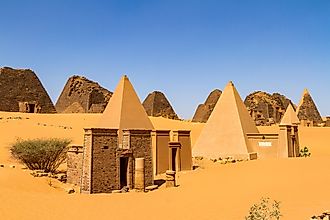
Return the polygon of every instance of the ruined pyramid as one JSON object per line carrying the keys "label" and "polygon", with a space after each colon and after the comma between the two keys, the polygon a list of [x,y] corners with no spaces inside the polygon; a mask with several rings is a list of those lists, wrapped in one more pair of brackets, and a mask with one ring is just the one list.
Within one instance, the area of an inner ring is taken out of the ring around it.
{"label": "ruined pyramid", "polygon": [[300,123],[300,122],[297,116],[296,112],[292,103],[290,102],[284,115],[280,123],[280,125],[299,125]]}
{"label": "ruined pyramid", "polygon": [[102,87],[96,82],[90,80],[85,77],[81,76],[74,75],[68,79],[66,84],[55,106],[58,113],[102,113],[104,110],[112,95],[112,93],[106,89]]}
{"label": "ruined pyramid", "polygon": [[204,103],[205,104],[200,104],[197,108],[192,120],[194,122],[207,122],[219,99],[222,93],[221,90],[217,89],[214,89],[209,95]]}
{"label": "ruined pyramid", "polygon": [[127,76],[125,74],[121,79],[114,92],[112,97],[109,102],[101,117],[98,127],[106,128],[119,129],[119,138],[121,141],[122,131],[124,129],[141,129],[152,130],[153,126],[134,89]]}
{"label": "ruined pyramid", "polygon": [[[41,82],[37,76],[32,70],[28,69],[15,69],[8,67],[0,68],[0,111],[18,112],[43,113],[56,113],[55,108],[47,92],[43,86]],[[36,112],[36,106],[40,109]],[[25,108],[28,107],[28,110]]]}
{"label": "ruined pyramid", "polygon": [[249,158],[250,149],[246,134],[249,133],[259,133],[257,128],[253,120],[250,116],[242,100],[233,83],[229,82],[223,92],[209,119],[201,133],[193,149],[193,156],[201,156],[212,159],[224,158],[227,157],[242,158],[246,159]]}
{"label": "ruined pyramid", "polygon": [[179,119],[177,115],[166,97],[163,93],[158,91],[154,91],[147,96],[143,103],[143,105],[146,111],[149,116],[160,117],[162,117],[172,119]]}
{"label": "ruined pyramid", "polygon": [[319,112],[315,103],[314,102],[312,97],[307,89],[305,89],[302,96],[300,103],[298,106],[297,111],[297,115],[300,121],[301,120],[305,120],[303,121],[314,123],[312,124],[317,125],[323,122],[322,118]]}

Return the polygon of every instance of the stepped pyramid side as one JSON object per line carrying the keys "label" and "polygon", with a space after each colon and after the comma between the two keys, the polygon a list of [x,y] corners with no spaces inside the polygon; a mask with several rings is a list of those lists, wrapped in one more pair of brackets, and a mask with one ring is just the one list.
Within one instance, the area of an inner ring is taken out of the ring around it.
{"label": "stepped pyramid side", "polygon": [[75,75],[69,78],[61,93],[55,106],[58,113],[102,113],[109,101],[113,93],[102,87],[96,82],[90,80],[82,76]]}
{"label": "stepped pyramid side", "polygon": [[193,156],[201,156],[213,159],[230,156],[237,158],[248,158],[251,151],[246,134],[249,133],[259,133],[252,118],[250,116],[241,98],[232,82],[229,82],[222,94],[216,106],[204,128],[193,149]]}
{"label": "stepped pyramid side", "polygon": [[41,82],[37,76],[32,70],[28,69],[15,69],[8,67],[0,68],[0,111],[17,112],[44,113],[56,113],[55,108],[47,92],[43,86]]}
{"label": "stepped pyramid side", "polygon": [[209,95],[204,103],[205,104],[200,104],[197,108],[192,120],[194,122],[207,122],[217,103],[222,93],[221,90],[217,89],[214,89]]}
{"label": "stepped pyramid side", "polygon": [[304,120],[312,122],[316,125],[321,123],[323,122],[322,118],[312,97],[307,89],[305,89],[300,102],[297,109],[297,115],[300,120]]}
{"label": "stepped pyramid side", "polygon": [[162,117],[172,119],[179,119],[173,108],[170,103],[166,97],[163,93],[158,91],[154,91],[147,96],[143,103],[143,105],[146,111],[149,116],[160,117]]}

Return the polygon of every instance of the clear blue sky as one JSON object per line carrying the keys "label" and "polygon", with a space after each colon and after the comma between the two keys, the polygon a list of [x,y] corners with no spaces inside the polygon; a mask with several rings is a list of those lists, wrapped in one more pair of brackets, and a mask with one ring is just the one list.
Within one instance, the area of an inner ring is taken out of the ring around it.
{"label": "clear blue sky", "polygon": [[309,89],[323,116],[330,114],[330,0],[161,0],[157,1],[131,0],[102,1],[44,0],[0,0],[0,66],[10,66],[16,68],[31,68],[37,73],[55,103],[68,77],[74,74],[83,75],[98,82],[109,90],[113,91],[121,75],[128,74],[142,101],[152,90],[159,90],[165,93],[178,114],[185,118],[191,118],[198,104],[204,101],[209,92],[215,88],[223,88],[229,80],[233,80],[243,99],[247,94],[256,90],[263,90],[269,92],[279,92],[287,96],[297,103],[305,87]]}

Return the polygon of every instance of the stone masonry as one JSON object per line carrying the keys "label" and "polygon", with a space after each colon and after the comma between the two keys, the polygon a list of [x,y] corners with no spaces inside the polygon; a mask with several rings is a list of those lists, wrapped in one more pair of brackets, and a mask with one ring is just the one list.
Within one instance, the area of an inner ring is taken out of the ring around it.
{"label": "stone masonry", "polygon": [[216,105],[222,93],[222,91],[218,89],[216,89],[210,93],[204,104],[200,104],[196,110],[196,111],[192,120],[194,122],[207,122],[207,121]]}
{"label": "stone masonry", "polygon": [[81,181],[82,172],[83,158],[83,146],[71,146],[67,154],[67,182],[71,184],[78,185],[80,185]]}
{"label": "stone masonry", "polygon": [[123,130],[123,143],[118,145],[118,129],[86,128],[85,132],[83,149],[71,147],[68,153],[68,177],[69,183],[80,185],[82,193],[110,193],[114,190],[119,190],[126,186],[130,189],[134,189],[135,177],[135,160],[143,158],[144,164],[144,174],[143,179],[145,187],[153,185],[153,167],[151,143],[151,130]]}
{"label": "stone masonry", "polygon": [[56,108],[57,112],[62,113],[102,113],[104,110],[113,93],[102,87],[97,83],[90,80],[84,77],[75,75],[69,78],[61,94],[56,103]]}
{"label": "stone masonry", "polygon": [[15,69],[8,67],[0,68],[0,111],[16,112],[37,113],[56,113],[55,108],[50,98],[42,84],[35,73],[29,69]]}

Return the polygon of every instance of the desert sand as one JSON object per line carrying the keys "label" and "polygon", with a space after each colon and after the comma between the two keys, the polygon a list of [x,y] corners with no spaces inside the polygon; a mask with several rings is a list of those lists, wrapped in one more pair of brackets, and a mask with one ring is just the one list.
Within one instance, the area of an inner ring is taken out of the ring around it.
{"label": "desert sand", "polygon": [[[250,206],[259,201],[260,197],[268,197],[281,201],[281,210],[284,214],[283,219],[309,219],[312,215],[320,213],[330,208],[330,191],[328,187],[330,183],[330,174],[328,170],[330,158],[330,128],[300,128],[300,146],[308,146],[312,154],[312,158],[302,158],[252,161],[224,165],[203,160],[197,170],[179,173],[178,179],[179,187],[167,189],[163,186],[158,190],[147,193],[142,193],[87,195],[74,194],[69,196],[63,188],[70,187],[53,181],[50,187],[49,178],[35,178],[30,175],[28,170],[24,170],[10,157],[9,146],[18,138],[24,139],[42,137],[64,137],[72,139],[74,144],[82,144],[83,138],[83,127],[92,127],[97,123],[101,114],[31,114],[0,112],[0,164],[4,164],[5,168],[0,168],[0,219],[243,219],[248,213]],[[194,144],[204,125],[203,123],[195,123],[150,117],[155,129],[187,129],[192,130],[192,143]],[[260,132],[267,133],[277,133],[278,126],[259,127]],[[9,168],[10,164],[16,164],[16,168]]]}

